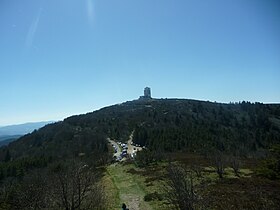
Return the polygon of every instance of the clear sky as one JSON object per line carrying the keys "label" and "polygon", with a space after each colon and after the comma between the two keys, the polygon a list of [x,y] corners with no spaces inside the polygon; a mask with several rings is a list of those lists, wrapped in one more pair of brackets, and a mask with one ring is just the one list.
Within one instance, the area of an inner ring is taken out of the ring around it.
{"label": "clear sky", "polygon": [[46,120],[58,120],[73,114],[84,113],[109,105],[135,99],[142,95],[144,86],[151,86],[153,98],[186,98],[224,102],[252,101],[280,103],[280,0],[274,0],[23,0],[0,0],[0,125]]}

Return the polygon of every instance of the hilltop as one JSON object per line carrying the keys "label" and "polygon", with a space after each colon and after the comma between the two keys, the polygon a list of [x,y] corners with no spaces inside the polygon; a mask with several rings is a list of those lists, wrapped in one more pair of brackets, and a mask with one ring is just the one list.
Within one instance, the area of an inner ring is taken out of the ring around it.
{"label": "hilltop", "polygon": [[150,149],[160,149],[163,151],[172,151],[183,150],[203,152],[214,150],[218,150],[230,152],[238,151],[246,155],[268,148],[271,145],[280,142],[280,104],[267,104],[243,102],[236,104],[226,104],[184,99],[150,99],[148,100],[137,100],[111,106],[89,113],[70,117],[61,122],[53,123],[22,137],[7,147],[14,158],[20,157],[22,155],[39,155],[46,154],[61,157],[65,155],[74,156],[80,153],[90,153],[93,147],[101,151],[106,151],[106,138],[108,137],[122,141],[126,141],[133,130],[135,131],[134,142]]}
{"label": "hilltop", "polygon": [[[129,200],[129,205],[145,206],[153,206],[153,209],[170,209],[163,198],[167,195],[162,190],[160,181],[167,181],[166,168],[166,160],[181,163],[197,174],[196,184],[203,187],[197,189],[201,196],[206,196],[211,200],[210,207],[215,209],[217,205],[224,209],[231,201],[221,201],[220,196],[216,197],[212,192],[225,194],[228,200],[232,193],[238,195],[239,185],[245,185],[244,190],[245,199],[237,207],[235,202],[230,204],[233,208],[245,208],[247,204],[259,206],[267,205],[275,209],[279,208],[277,187],[280,183],[253,178],[259,174],[270,179],[279,179],[279,168],[277,168],[280,138],[280,105],[244,102],[227,104],[185,99],[153,99],[149,97],[139,99],[107,107],[88,113],[69,117],[60,122],[52,123],[21,137],[7,146],[0,147],[0,171],[1,189],[5,189],[8,193],[0,194],[0,207],[4,209],[16,205],[20,209],[27,209],[25,205],[37,206],[39,201],[42,208],[72,208],[71,205],[92,205],[97,208],[103,198],[95,195],[108,194],[113,197],[110,201],[104,202],[117,208],[121,201]],[[113,162],[113,149],[108,142],[108,138],[121,142],[126,142],[131,136],[134,143],[146,148],[137,153],[135,160],[131,164],[106,167]],[[258,203],[254,202],[255,182],[262,189],[257,196],[261,198]],[[82,195],[77,190],[77,183],[83,187],[86,193]],[[127,185],[125,180],[136,180],[135,185]],[[69,188],[66,194],[58,194],[65,186]],[[260,163],[265,160],[263,167],[258,168],[256,163]],[[26,203],[22,196],[27,197],[33,201]],[[35,194],[43,196],[37,200],[33,200]],[[104,184],[107,190],[103,192],[99,187]],[[82,204],[75,199],[84,196]],[[242,159],[244,166],[241,171],[239,163]],[[153,201],[150,205],[144,202],[155,199],[159,201]],[[235,173],[225,166],[236,168]],[[4,197],[10,193],[14,197]],[[59,200],[64,197],[70,201]],[[260,197],[268,193],[269,197]],[[10,186],[10,179],[15,183]],[[210,184],[205,189],[204,183]],[[234,181],[233,176],[240,178]],[[269,199],[268,203],[261,199]],[[221,167],[216,170],[214,167]],[[275,190],[270,193],[270,189]],[[50,202],[54,200],[58,203]]]}

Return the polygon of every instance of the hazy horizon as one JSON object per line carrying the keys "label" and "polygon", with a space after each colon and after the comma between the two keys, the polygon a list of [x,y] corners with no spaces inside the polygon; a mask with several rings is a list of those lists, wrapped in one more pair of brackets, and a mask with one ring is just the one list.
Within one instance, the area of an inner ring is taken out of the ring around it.
{"label": "hazy horizon", "polygon": [[18,1],[14,0],[3,0],[0,4],[0,96],[1,100],[0,117],[0,126],[51,120],[61,120],[69,116],[94,111],[106,106],[136,99],[143,94],[144,87],[148,86],[152,88],[152,97],[157,98],[179,98],[214,101],[226,103],[244,101],[267,103],[280,103],[280,3],[273,0],[237,1],[223,0],[204,1],[188,0],[180,0],[170,1],[166,0],[116,1],[84,0],[80,1],[66,0],[57,1],[35,0]]}

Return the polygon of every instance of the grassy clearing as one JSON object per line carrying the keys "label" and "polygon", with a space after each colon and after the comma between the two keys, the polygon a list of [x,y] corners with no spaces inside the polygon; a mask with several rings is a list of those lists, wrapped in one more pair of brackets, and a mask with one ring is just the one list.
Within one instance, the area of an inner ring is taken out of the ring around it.
{"label": "grassy clearing", "polygon": [[144,190],[147,201],[152,208],[155,209],[166,210],[170,209],[170,207],[166,202],[165,196],[163,190],[163,186],[166,178],[165,175],[165,169],[167,165],[167,163],[160,163],[160,164],[149,166],[142,169],[135,167],[134,165],[130,165],[130,170],[127,171],[132,174],[136,179],[139,185]]}
{"label": "grassy clearing", "polygon": [[[198,195],[204,199],[207,209],[279,209],[280,203],[280,183],[262,178],[256,177],[252,168],[246,168],[244,167],[240,169],[239,177],[235,176],[233,169],[228,167],[225,170],[224,178],[220,179],[217,174],[215,168],[201,158],[195,159],[195,157],[191,156],[184,159],[187,160],[183,165],[189,170],[194,169],[191,167],[198,165],[201,169],[201,175],[199,178],[193,170],[194,181]],[[138,168],[132,163],[113,164],[107,168],[107,183],[110,194],[110,209],[119,209],[123,202],[127,204],[129,209],[141,209],[145,210],[154,209],[158,209],[162,210],[173,209],[166,202],[165,194],[163,190],[163,185],[166,180],[165,169],[169,163],[161,163],[143,168]],[[176,163],[182,164],[179,160]],[[200,163],[195,163],[197,159]]]}
{"label": "grassy clearing", "polygon": [[107,170],[106,173],[103,177],[102,182],[105,189],[104,189],[106,193],[106,208],[109,209],[120,209],[120,205],[119,192],[112,179],[110,174],[109,174]]}
{"label": "grassy clearing", "polygon": [[122,203],[126,203],[127,207],[130,209],[146,209],[148,210],[153,209],[148,203],[144,201],[144,197],[146,193],[145,188],[140,184],[144,179],[137,175],[126,172],[135,166],[131,164],[127,165],[119,164],[113,164],[106,169],[110,178],[111,178],[112,184],[106,187],[110,189],[111,194],[114,194],[112,201],[110,205],[114,209],[120,209]]}

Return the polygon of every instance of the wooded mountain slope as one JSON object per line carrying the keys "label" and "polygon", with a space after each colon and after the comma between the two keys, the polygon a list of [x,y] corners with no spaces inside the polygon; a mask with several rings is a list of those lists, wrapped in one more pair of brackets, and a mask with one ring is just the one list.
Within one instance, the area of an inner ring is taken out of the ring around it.
{"label": "wooded mountain slope", "polygon": [[232,153],[237,152],[246,155],[267,149],[271,144],[280,143],[280,104],[267,104],[243,102],[236,104],[224,104],[201,101],[180,99],[153,99],[151,100],[136,100],[104,108],[94,112],[67,118],[64,121],[48,125],[23,137],[0,150],[0,160],[3,161],[8,158],[14,159],[25,157],[34,157],[63,158],[81,155],[98,155],[96,154],[107,152],[107,142],[106,138],[109,137],[122,141],[127,140],[129,135],[134,131],[134,142],[153,150],[169,151],[182,150],[201,152],[206,152],[218,150]]}

